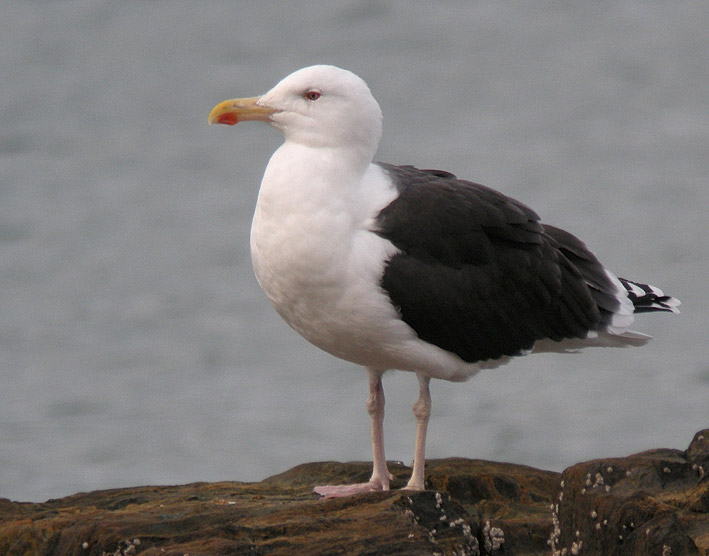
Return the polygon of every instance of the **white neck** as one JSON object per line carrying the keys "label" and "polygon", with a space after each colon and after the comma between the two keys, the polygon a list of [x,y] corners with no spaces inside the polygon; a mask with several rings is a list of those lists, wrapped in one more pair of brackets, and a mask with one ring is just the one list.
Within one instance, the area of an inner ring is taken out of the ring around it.
{"label": "white neck", "polygon": [[313,148],[286,141],[272,156],[263,177],[257,206],[264,211],[278,210],[280,218],[300,213],[313,215],[319,213],[318,209],[339,210],[343,213],[350,213],[349,207],[356,209],[361,203],[363,178],[370,167],[371,156],[356,149]]}
{"label": "white neck", "polygon": [[304,274],[312,274],[314,266],[326,273],[343,266],[334,263],[334,259],[346,257],[354,236],[364,230],[372,230],[375,218],[381,209],[395,198],[397,189],[384,178],[384,171],[378,166],[362,160],[347,160],[346,156],[352,154],[333,149],[315,149],[286,142],[272,157],[264,175],[254,216],[251,235],[252,256],[257,276],[264,287],[263,280],[269,272],[271,281],[282,271],[291,272],[305,260],[312,268],[303,269]]}

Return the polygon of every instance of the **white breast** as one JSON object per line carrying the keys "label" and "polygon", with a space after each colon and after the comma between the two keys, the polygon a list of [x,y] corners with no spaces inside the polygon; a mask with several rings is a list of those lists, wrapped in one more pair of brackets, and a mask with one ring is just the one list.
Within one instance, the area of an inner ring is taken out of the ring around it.
{"label": "white breast", "polygon": [[[313,344],[337,356],[364,364],[360,352],[370,350],[375,333],[371,323],[386,323],[386,327],[399,326],[397,315],[379,285],[385,260],[396,251],[393,245],[370,231],[373,217],[396,196],[395,188],[381,188],[382,181],[387,181],[379,167],[370,165],[364,176],[342,175],[341,166],[335,171],[329,171],[329,160],[319,151],[312,151],[300,146],[285,145],[274,154],[264,175],[251,231],[251,247],[254,269],[260,285],[275,308],[285,321]],[[372,190],[381,192],[372,196]]]}
{"label": "white breast", "polygon": [[456,356],[420,340],[412,329],[400,319],[388,296],[380,285],[385,263],[397,251],[391,242],[373,233],[375,216],[396,197],[398,192],[380,167],[372,164],[356,175],[343,174],[341,162],[330,167],[330,161],[320,150],[309,152],[306,147],[285,144],[273,155],[263,179],[251,231],[251,252],[255,273],[261,287],[281,317],[293,328],[314,345],[340,358],[373,368],[418,371],[449,380],[462,380],[475,373],[480,366],[466,364]]}

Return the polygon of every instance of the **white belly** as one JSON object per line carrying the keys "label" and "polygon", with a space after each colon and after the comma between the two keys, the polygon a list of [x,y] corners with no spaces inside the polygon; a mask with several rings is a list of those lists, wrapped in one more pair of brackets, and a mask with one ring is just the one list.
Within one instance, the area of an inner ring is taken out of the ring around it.
{"label": "white belly", "polygon": [[[337,235],[324,219],[300,221],[292,215],[276,223],[268,221],[257,207],[252,230],[252,259],[256,276],[264,292],[282,318],[310,342],[334,355],[363,365],[372,364],[371,357],[382,334],[390,335],[400,322],[384,291],[379,286],[387,249],[394,249],[389,242],[367,231],[341,231]],[[386,330],[379,330],[371,323],[381,323]]]}

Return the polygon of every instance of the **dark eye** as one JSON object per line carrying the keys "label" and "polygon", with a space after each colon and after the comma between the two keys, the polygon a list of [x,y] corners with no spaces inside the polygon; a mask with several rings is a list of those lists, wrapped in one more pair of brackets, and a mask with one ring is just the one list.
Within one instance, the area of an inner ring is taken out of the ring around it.
{"label": "dark eye", "polygon": [[305,93],[304,97],[308,100],[311,101],[315,101],[321,97],[321,93],[319,91],[313,90],[309,90]]}

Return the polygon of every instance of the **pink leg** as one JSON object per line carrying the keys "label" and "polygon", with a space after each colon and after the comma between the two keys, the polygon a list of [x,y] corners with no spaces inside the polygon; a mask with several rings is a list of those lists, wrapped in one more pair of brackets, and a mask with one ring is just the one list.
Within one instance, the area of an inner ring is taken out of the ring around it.
{"label": "pink leg", "polygon": [[413,412],[417,422],[417,430],[414,461],[412,476],[404,489],[420,491],[424,489],[425,449],[427,429],[431,408],[431,400],[429,386],[430,378],[419,373],[417,375],[420,387],[420,393],[419,398],[413,407]]}
{"label": "pink leg", "polygon": [[371,436],[373,455],[373,473],[369,482],[349,485],[336,485],[318,486],[314,488],[314,492],[326,498],[333,498],[346,496],[362,492],[381,491],[389,491],[389,483],[392,477],[387,467],[384,448],[383,427],[385,401],[382,383],[382,371],[367,368],[369,380],[369,397],[366,403],[367,410],[372,419],[372,427]]}

